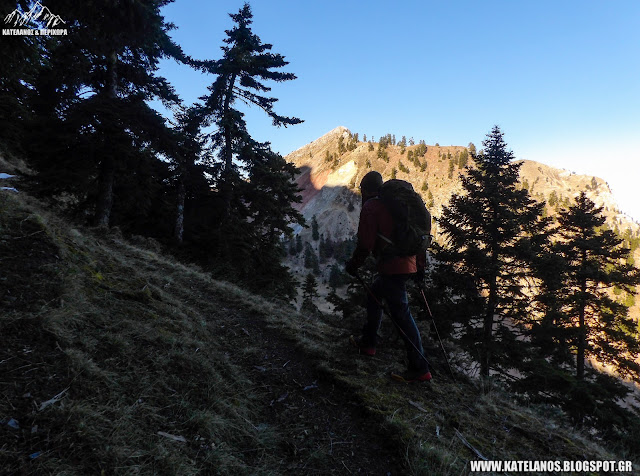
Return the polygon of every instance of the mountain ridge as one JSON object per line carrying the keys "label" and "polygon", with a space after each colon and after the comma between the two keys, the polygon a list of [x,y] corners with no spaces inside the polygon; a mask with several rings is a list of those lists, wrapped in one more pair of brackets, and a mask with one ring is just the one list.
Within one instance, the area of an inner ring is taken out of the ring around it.
{"label": "mountain ridge", "polygon": [[[339,154],[339,140],[347,141],[353,135],[345,126],[340,126],[285,156],[285,159],[302,169],[297,179],[303,201],[298,208],[308,220],[322,208],[313,202],[324,195],[320,192],[325,187],[346,187],[354,192],[361,177],[370,170],[376,170],[382,174],[384,180],[390,179],[394,167],[398,178],[410,181],[428,203],[431,191],[433,202],[429,208],[435,218],[439,215],[453,193],[460,193],[462,189],[459,177],[464,170],[456,165],[450,175],[451,162],[467,147],[427,145],[427,152],[418,159],[426,163],[426,170],[420,171],[407,160],[407,153],[402,154],[398,145],[389,145],[387,149],[389,156],[388,163],[376,156],[380,142],[373,142],[373,150],[369,150],[368,142],[358,141],[354,148]],[[609,225],[623,231],[629,228],[633,234],[640,233],[640,225],[631,217],[621,211],[607,182],[599,177],[574,172],[531,160],[517,159],[522,165],[520,175],[521,184],[528,188],[534,199],[548,202],[554,191],[559,204],[567,204],[582,191],[598,206],[602,206]],[[401,165],[409,168],[409,174],[400,170]],[[406,146],[407,152],[419,146]],[[328,162],[326,154],[331,154],[332,159]],[[366,161],[370,161],[372,166],[366,167]],[[350,223],[355,220],[350,216]]]}
{"label": "mountain ridge", "polygon": [[[468,147],[418,144],[403,146],[391,144],[381,147],[381,142],[355,140],[356,136],[346,127],[340,126],[285,156],[286,160],[299,167],[301,171],[296,180],[301,192],[302,202],[296,206],[309,223],[315,216],[320,234],[337,241],[347,240],[356,233],[359,215],[358,183],[369,170],[377,170],[386,181],[394,175],[398,178],[409,181],[422,196],[434,218],[432,232],[437,242],[443,242],[436,221],[453,194],[463,192],[460,176],[466,172],[460,161]],[[560,208],[570,206],[574,198],[583,190],[597,206],[601,206],[608,226],[632,237],[640,237],[640,225],[627,215],[620,211],[608,183],[602,178],[573,172],[534,161],[515,159],[522,164],[520,171],[520,185],[528,189],[534,200],[546,202],[545,214],[556,215]],[[312,240],[311,229],[298,226],[293,231],[311,246],[318,253],[319,242]],[[288,265],[298,275],[305,273],[302,256],[288,256]],[[328,281],[330,268],[333,263],[329,261],[321,270],[323,281]],[[631,309],[632,316],[640,316],[640,300]],[[632,260],[640,264],[640,247],[633,252]],[[409,161],[409,152],[419,153],[425,151]],[[322,288],[320,294],[325,295],[328,291]],[[467,162],[471,167],[472,161],[469,156]]]}

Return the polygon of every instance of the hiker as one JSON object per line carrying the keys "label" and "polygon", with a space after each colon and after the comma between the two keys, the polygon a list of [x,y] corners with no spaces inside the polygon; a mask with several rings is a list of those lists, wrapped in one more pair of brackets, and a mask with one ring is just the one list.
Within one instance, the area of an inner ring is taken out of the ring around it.
{"label": "hiker", "polygon": [[384,256],[383,249],[390,244],[394,228],[394,220],[388,208],[378,195],[383,183],[380,173],[373,171],[365,175],[360,184],[362,199],[362,207],[359,221],[357,245],[352,257],[346,262],[346,271],[353,276],[357,276],[357,270],[371,253],[378,259],[377,266],[378,273],[367,294],[367,320],[360,339],[350,338],[351,344],[358,348],[361,354],[372,356],[376,353],[377,332],[380,326],[383,312],[382,303],[386,302],[392,318],[399,329],[406,346],[408,361],[408,371],[400,377],[407,382],[426,381],[431,380],[431,374],[424,356],[420,334],[409,308],[406,286],[406,281],[413,276],[417,280],[424,280],[425,258],[424,252],[419,256]]}

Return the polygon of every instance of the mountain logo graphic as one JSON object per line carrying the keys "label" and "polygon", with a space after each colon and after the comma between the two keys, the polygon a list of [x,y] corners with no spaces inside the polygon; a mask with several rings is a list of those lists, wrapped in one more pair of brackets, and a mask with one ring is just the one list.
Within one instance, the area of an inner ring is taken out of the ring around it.
{"label": "mountain logo graphic", "polygon": [[[37,1],[28,12],[24,13],[17,8],[3,18],[7,27],[11,27],[14,29],[3,29],[3,35],[58,35],[62,34],[66,35],[66,29],[59,29],[67,23],[59,16],[53,13],[50,9]],[[41,25],[45,28],[39,29],[35,25]]]}
{"label": "mountain logo graphic", "polygon": [[23,13],[16,9],[5,17],[5,24],[11,24],[15,27],[20,26],[24,26],[33,21],[40,20],[46,24],[46,28],[50,28],[58,26],[60,24],[65,24],[64,20],[58,15],[53,14],[48,8],[39,2],[36,3],[27,13]]}

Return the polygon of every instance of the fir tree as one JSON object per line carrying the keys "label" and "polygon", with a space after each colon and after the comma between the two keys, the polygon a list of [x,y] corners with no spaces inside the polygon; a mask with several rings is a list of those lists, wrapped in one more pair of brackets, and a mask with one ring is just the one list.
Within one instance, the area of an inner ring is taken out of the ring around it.
{"label": "fir tree", "polygon": [[469,158],[469,153],[467,149],[463,149],[460,153],[458,160],[458,166],[461,168],[467,167]]}
{"label": "fir tree", "polygon": [[[471,170],[461,179],[466,195],[453,195],[449,205],[444,207],[442,216],[438,221],[449,245],[448,249],[440,254],[441,259],[462,274],[472,276],[476,287],[471,294],[485,296],[481,312],[466,322],[468,335],[476,341],[480,365],[481,375],[487,377],[491,368],[504,368],[510,366],[509,353],[517,350],[514,327],[505,325],[505,318],[511,318],[518,322],[522,319],[524,306],[527,302],[521,291],[521,281],[527,268],[526,260],[521,250],[542,212],[542,205],[534,202],[525,190],[517,190],[520,164],[513,162],[514,156],[507,146],[500,130],[496,125],[483,143],[484,153],[475,158],[477,168]],[[481,328],[480,339],[475,338],[478,323]]]}
{"label": "fir tree", "polygon": [[317,289],[317,281],[315,277],[312,273],[308,273],[305,281],[303,289],[301,310],[307,312],[314,314],[320,312],[315,302],[319,296]]}
{"label": "fir tree", "polygon": [[423,140],[422,139],[414,151],[414,155],[416,158],[420,156],[424,156],[425,155],[427,151],[427,147]]}
{"label": "fir tree", "polygon": [[321,263],[325,263],[329,258],[333,257],[335,245],[329,233],[325,239],[324,235],[321,235],[321,239],[319,247],[319,255]]}
{"label": "fir tree", "polygon": [[570,326],[575,330],[574,344],[576,351],[576,377],[580,380],[585,380],[585,361],[591,358],[615,368],[620,375],[640,381],[640,368],[632,356],[640,353],[640,345],[634,335],[635,324],[628,317],[628,308],[610,296],[608,291],[617,287],[631,294],[635,293],[634,287],[640,283],[640,270],[623,262],[630,251],[622,245],[623,240],[617,237],[613,231],[599,229],[605,222],[602,207],[596,208],[583,191],[576,200],[576,204],[568,209],[560,211],[559,219],[561,241],[558,246],[561,254],[567,264],[567,270],[563,284],[563,293],[567,296],[565,311],[571,322]]}
{"label": "fir tree", "polygon": [[251,31],[252,13],[249,5],[245,4],[238,13],[230,15],[235,24],[224,40],[222,59],[204,64],[204,68],[218,76],[209,89],[209,95],[200,99],[204,100],[203,115],[213,127],[213,132],[208,136],[210,149],[218,155],[210,158],[215,174],[213,178],[221,202],[218,231],[211,244],[217,247],[218,259],[233,263],[243,279],[254,288],[259,285],[256,274],[264,275],[266,283],[279,284],[281,280],[273,273],[278,272],[290,293],[294,291],[289,277],[284,274],[277,258],[280,235],[290,235],[290,223],[304,224],[302,216],[292,207],[292,203],[301,201],[294,180],[297,169],[271,150],[269,142],[262,143],[255,141],[248,132],[243,112],[236,108],[238,102],[256,106],[271,118],[274,126],[286,126],[301,123],[299,118],[281,116],[274,111],[273,107],[277,99],[263,94],[271,90],[264,81],[284,82],[295,79],[295,74],[277,71],[288,64],[281,55],[270,52],[272,45],[264,43]]}
{"label": "fir tree", "polygon": [[515,390],[528,393],[533,399],[561,406],[576,422],[597,428],[602,437],[621,440],[626,427],[633,426],[635,417],[616,403],[626,396],[629,390],[614,376],[599,372],[586,364],[587,359],[592,359],[612,367],[622,376],[638,381],[640,368],[636,360],[640,347],[634,335],[635,323],[628,318],[626,304],[615,301],[615,288],[629,290],[632,294],[640,279],[640,271],[622,262],[628,251],[611,230],[605,229],[602,208],[598,208],[582,193],[571,208],[560,211],[558,227],[545,234],[555,240],[543,239],[534,267],[539,289],[535,299],[537,311],[528,326],[528,336],[532,345],[531,360],[525,360],[520,372],[525,376],[513,385]]}
{"label": "fir tree", "polygon": [[296,244],[296,254],[297,254],[303,251],[303,245],[302,240],[300,234],[297,234],[295,238]]}
{"label": "fir tree", "polygon": [[285,126],[301,123],[300,118],[279,116],[273,109],[276,98],[264,96],[260,94],[272,90],[263,81],[283,82],[295,79],[295,74],[276,71],[288,64],[281,55],[270,53],[272,45],[263,43],[250,29],[253,17],[249,4],[245,3],[237,14],[229,14],[235,23],[234,28],[226,31],[227,36],[224,40],[227,46],[222,46],[223,58],[208,66],[211,72],[219,76],[209,88],[210,94],[205,98],[205,114],[213,123],[215,130],[210,137],[211,145],[219,151],[220,167],[218,186],[222,193],[225,209],[223,215],[227,216],[231,212],[232,202],[237,194],[242,175],[252,164],[251,157],[247,157],[246,153],[251,151],[255,153],[253,159],[259,159],[267,150],[270,154],[269,143],[258,143],[253,140],[247,131],[243,113],[234,107],[236,102],[240,101],[254,105],[262,110],[272,119],[274,126]]}
{"label": "fir tree", "polygon": [[31,102],[36,117],[31,129],[34,133],[28,138],[30,155],[37,158],[36,167],[61,189],[73,192],[95,204],[94,222],[99,226],[109,225],[114,204],[119,196],[128,198],[121,205],[143,209],[138,215],[150,209],[155,200],[149,192],[163,177],[163,167],[156,162],[156,153],[165,152],[163,143],[172,135],[163,118],[148,105],[149,99],[158,98],[168,105],[176,104],[177,96],[165,79],[156,75],[159,60],[164,57],[172,57],[181,62],[189,62],[167,33],[173,26],[165,22],[159,8],[170,2],[162,0],[116,3],[102,0],[81,3],[66,1],[56,2],[55,8],[67,12],[69,34],[47,44],[49,59],[34,80],[34,92]]}
{"label": "fir tree", "polygon": [[304,260],[304,264],[305,268],[314,270],[313,271],[316,275],[320,274],[319,261],[318,257],[316,253],[309,242],[306,242],[305,245]]}
{"label": "fir tree", "polygon": [[407,141],[405,136],[402,136],[402,137],[399,143],[397,144],[400,146],[400,150],[401,154],[404,154],[406,150],[407,145]]}
{"label": "fir tree", "polygon": [[344,142],[344,137],[341,135],[338,139],[338,153],[341,155],[345,153],[347,149]]}
{"label": "fir tree", "polygon": [[322,264],[326,263],[327,259],[326,250],[326,244],[323,233],[319,238],[318,253],[319,259],[319,263]]}
{"label": "fir tree", "polygon": [[317,242],[320,238],[319,231],[319,226],[315,214],[314,216],[313,214],[311,223],[312,231],[312,239]]}

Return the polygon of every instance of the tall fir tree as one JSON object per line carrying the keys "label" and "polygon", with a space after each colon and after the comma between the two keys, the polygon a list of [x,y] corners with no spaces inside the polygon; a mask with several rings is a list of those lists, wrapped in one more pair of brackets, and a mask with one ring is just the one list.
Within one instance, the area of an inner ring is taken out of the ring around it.
{"label": "tall fir tree", "polygon": [[94,220],[97,225],[109,226],[114,205],[119,195],[123,209],[130,206],[139,215],[158,205],[151,196],[153,189],[166,178],[166,169],[156,158],[170,132],[165,120],[147,104],[149,100],[159,99],[167,104],[176,104],[178,98],[169,83],[157,74],[160,58],[171,57],[183,62],[189,61],[168,35],[172,25],[165,21],[159,10],[171,0],[145,0],[126,2],[111,2],[104,0],[92,0],[80,3],[62,0],[55,3],[57,13],[66,19],[69,35],[58,37],[49,43],[45,62],[34,82],[35,86],[31,106],[36,115],[29,139],[29,152],[36,160],[36,168],[60,189],[69,190],[92,203],[95,209]]}
{"label": "tall fir tree", "polygon": [[484,149],[483,153],[473,158],[477,168],[468,168],[466,175],[462,176],[464,195],[453,194],[449,205],[444,207],[442,215],[438,221],[442,233],[448,242],[448,247],[438,255],[445,265],[452,266],[455,271],[470,278],[475,285],[470,295],[474,300],[478,296],[484,296],[481,309],[466,320],[467,336],[475,348],[474,355],[479,361],[481,376],[488,377],[491,369],[506,369],[513,365],[513,356],[522,348],[515,342],[520,329],[510,323],[518,323],[523,317],[528,301],[522,289],[522,281],[528,269],[526,249],[531,236],[536,233],[543,206],[531,199],[527,191],[518,189],[518,178],[521,164],[514,162],[514,153],[508,149],[501,130],[496,125],[483,143]]}
{"label": "tall fir tree", "polygon": [[[282,55],[269,52],[273,45],[264,43],[251,30],[253,16],[249,4],[245,4],[236,14],[230,14],[235,26],[226,32],[223,49],[223,58],[202,66],[217,75],[209,90],[209,94],[202,98],[204,104],[203,113],[207,123],[213,125],[213,131],[208,137],[210,149],[217,155],[210,157],[213,174],[214,185],[220,198],[219,230],[212,237],[212,247],[217,250],[217,260],[232,263],[240,279],[246,281],[253,290],[257,286],[256,275],[264,275],[270,283],[287,281],[287,292],[290,296],[294,289],[278,259],[281,235],[290,235],[290,223],[305,224],[302,216],[291,204],[301,201],[294,180],[297,169],[271,150],[269,142],[256,142],[248,132],[244,115],[237,107],[238,102],[253,105],[266,113],[276,127],[301,123],[301,119],[278,115],[273,108],[277,99],[263,94],[271,90],[264,81],[284,82],[295,79],[295,74],[277,71],[288,64]],[[278,277],[268,274],[277,273]]]}
{"label": "tall fir tree", "polygon": [[560,212],[559,218],[561,239],[558,248],[567,265],[562,291],[566,298],[564,311],[570,319],[570,325],[575,332],[573,344],[576,352],[576,376],[580,381],[586,378],[586,363],[588,359],[594,359],[604,364],[613,366],[620,375],[640,381],[640,366],[636,360],[640,351],[640,344],[635,335],[635,324],[628,316],[628,308],[609,293],[616,287],[633,294],[636,285],[640,284],[640,270],[625,262],[630,250],[623,246],[623,241],[612,230],[602,229],[605,219],[602,213],[603,207],[598,207],[582,192],[577,198],[574,206]]}
{"label": "tall fir tree", "polygon": [[602,208],[598,208],[582,193],[571,208],[560,210],[557,227],[549,232],[550,237],[537,257],[535,269],[539,290],[535,298],[537,305],[528,326],[528,336],[531,346],[530,360],[525,359],[521,368],[522,377],[513,387],[517,392],[526,392],[532,399],[560,406],[577,423],[597,428],[602,437],[629,441],[629,435],[624,435],[626,428],[637,424],[637,417],[618,404],[630,391],[617,377],[597,370],[588,361],[593,361],[609,366],[621,376],[638,382],[640,378],[640,367],[637,362],[640,346],[635,335],[635,324],[627,315],[627,306],[616,301],[613,289],[618,288],[633,293],[640,280],[640,271],[624,261],[629,251],[613,231],[606,229]]}
{"label": "tall fir tree", "polygon": [[218,179],[218,186],[222,193],[225,206],[224,215],[230,214],[234,194],[242,175],[251,164],[251,158],[243,155],[247,150],[265,148],[269,145],[255,142],[248,133],[243,113],[234,107],[238,101],[255,105],[271,117],[274,126],[285,126],[301,123],[300,118],[279,116],[272,108],[278,99],[260,94],[272,90],[262,81],[272,81],[281,82],[296,79],[295,74],[276,71],[288,64],[282,55],[270,53],[272,45],[263,43],[250,29],[253,16],[249,4],[245,3],[237,14],[229,14],[235,23],[234,28],[226,31],[227,37],[223,41],[228,46],[222,46],[223,58],[210,66],[210,71],[218,76],[209,88],[210,94],[202,99],[205,101],[205,113],[214,125],[215,130],[210,136],[211,145],[219,151],[220,167]]}

